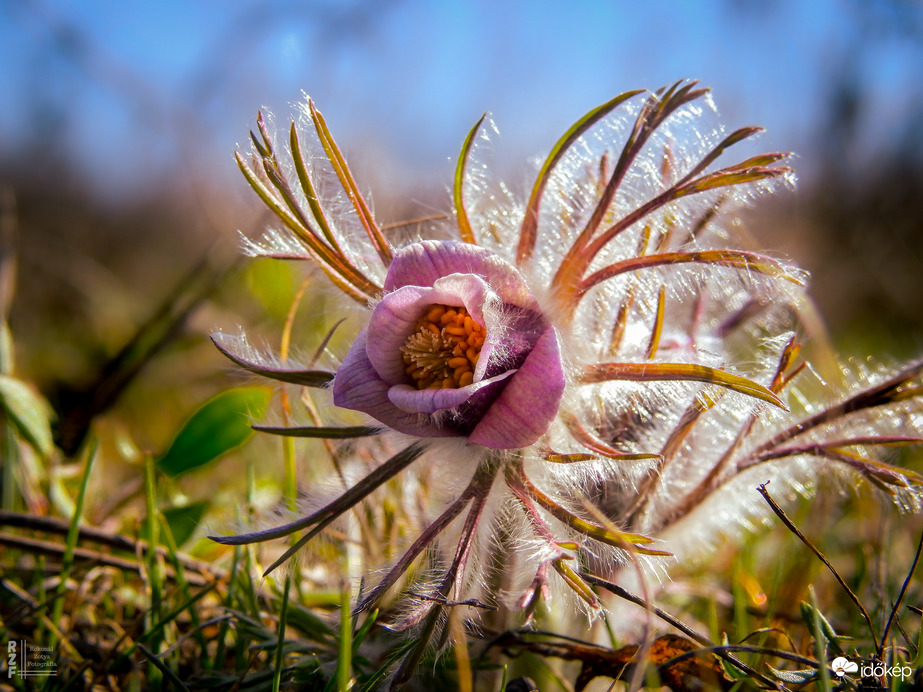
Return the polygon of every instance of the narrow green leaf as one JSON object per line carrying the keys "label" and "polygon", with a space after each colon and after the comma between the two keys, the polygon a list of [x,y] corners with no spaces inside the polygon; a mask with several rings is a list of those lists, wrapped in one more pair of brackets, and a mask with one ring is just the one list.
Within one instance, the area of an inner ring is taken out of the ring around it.
{"label": "narrow green leaf", "polygon": [[708,190],[724,187],[728,187],[786,175],[791,169],[784,167],[754,167],[738,170],[732,168],[721,170],[704,176],[677,189],[674,198],[678,198]]}
{"label": "narrow green leaf", "polygon": [[352,264],[326,246],[306,228],[290,212],[278,199],[274,191],[270,189],[250,167],[239,153],[234,153],[238,166],[251,187],[266,205],[303,243],[307,250],[311,253],[318,265],[339,288],[355,299],[364,302],[381,289],[371,282]]}
{"label": "narrow green leaf", "polygon": [[[572,436],[584,447],[605,458],[620,461],[626,461],[650,459],[664,460],[661,454],[625,452],[614,448],[601,440],[581,423],[575,415],[565,416],[565,425]],[[560,460],[545,456],[548,461],[558,461]]]}
{"label": "narrow green leaf", "polygon": [[[748,677],[746,674],[738,668],[730,663],[725,657],[718,657],[718,660],[723,669],[726,676],[731,680],[740,681]],[[721,641],[721,646],[726,647],[731,645],[726,632],[722,632]]]}
{"label": "narrow green leaf", "polygon": [[564,559],[559,558],[553,561],[552,565],[569,587],[591,607],[595,609],[599,609],[599,603],[596,595],[585,581],[567,565]]}
{"label": "narrow green leaf", "polygon": [[462,147],[457,164],[454,179],[453,196],[461,240],[475,245],[476,241],[465,206],[463,190],[465,169],[476,135],[488,114],[484,113],[467,135]]}
{"label": "narrow green leaf", "polygon": [[822,639],[831,645],[837,653],[843,653],[838,643],[839,637],[826,617],[816,608],[806,602],[801,602],[800,609],[802,620],[811,632],[815,639]]}
{"label": "narrow green leaf", "polygon": [[78,492],[65,541],[65,549],[59,574],[60,578],[57,588],[52,611],[53,622],[59,622],[63,615],[67,585],[74,562],[74,554],[79,536],[79,528],[89,477],[98,447],[98,442],[94,438],[87,449],[87,456]]}
{"label": "narrow green leaf", "polygon": [[175,476],[198,468],[242,445],[253,433],[250,425],[252,416],[261,416],[269,401],[269,389],[260,387],[249,387],[226,391],[212,398],[193,413],[180,430],[167,452],[157,460],[158,469],[170,476]]}
{"label": "narrow green leaf", "polygon": [[522,475],[520,481],[523,487],[530,497],[556,518],[577,531],[609,545],[642,554],[648,555],[671,556],[668,552],[647,548],[642,546],[655,542],[652,538],[639,534],[624,532],[601,526],[581,518],[573,514],[540,491],[529,479]]}
{"label": "narrow green leaf", "polygon": [[149,641],[160,635],[165,627],[171,623],[184,611],[191,610],[192,606],[214,590],[218,583],[212,583],[205,586],[189,599],[168,613],[154,625],[148,628],[136,639],[135,643],[131,645],[118,657],[110,660],[108,671],[114,671],[123,670],[123,666],[127,663],[139,644]]}
{"label": "narrow green leaf", "polygon": [[[706,155],[698,163],[678,184],[680,186],[686,182],[696,177],[709,166],[729,148],[742,141],[750,137],[763,131],[762,127],[745,127],[737,130],[729,135]],[[761,160],[765,160],[767,156],[757,157]]]}
{"label": "narrow green leaf", "polygon": [[183,692],[188,692],[189,689],[166,664],[164,664],[156,654],[138,643],[137,648],[154,668],[156,668],[165,678],[171,682],[174,688]]}
{"label": "narrow green leaf", "polygon": [[50,420],[53,412],[47,402],[24,382],[9,375],[0,375],[0,408],[14,425],[21,436],[45,459],[53,453],[53,439]]}
{"label": "narrow green leaf", "polygon": [[421,443],[416,443],[397,453],[347,490],[337,499],[309,515],[289,524],[248,534],[233,536],[209,536],[213,540],[224,545],[240,545],[261,542],[287,536],[297,531],[317,525],[316,529],[308,535],[314,535],[381,485],[408,466],[422,454],[426,447]]}
{"label": "narrow green leaf", "polygon": [[767,663],[765,664],[771,675],[782,682],[799,685],[809,682],[817,677],[818,673],[817,669],[805,669],[789,671],[778,669]]}
{"label": "narrow green leaf", "polygon": [[542,166],[532,189],[520,231],[520,238],[517,253],[517,264],[521,264],[530,257],[535,245],[537,234],[538,212],[543,194],[553,169],[572,144],[585,132],[597,122],[627,100],[643,92],[643,89],[624,93],[593,109],[571,126],[555,144]]}
{"label": "narrow green leaf", "polygon": [[576,453],[559,453],[550,451],[543,454],[543,458],[548,462],[567,464],[595,460],[595,456],[590,454]]}
{"label": "narrow green leaf", "polygon": [[351,594],[349,588],[344,585],[341,598],[340,611],[339,654],[337,664],[337,692],[347,692],[351,686],[352,673],[353,637],[353,630],[350,605],[351,601]]}
{"label": "narrow green leaf", "polygon": [[278,622],[278,629],[272,684],[272,692],[279,692],[281,684],[281,678],[284,665],[284,649],[287,615],[291,582],[290,575],[287,575],[284,582],[283,595]]}
{"label": "narrow green leaf", "polygon": [[601,363],[587,367],[581,382],[588,384],[615,380],[634,381],[663,381],[678,380],[699,381],[724,387],[762,400],[775,405],[784,410],[788,410],[778,396],[765,387],[749,379],[706,366],[697,364],[671,363]]}
{"label": "narrow green leaf", "polygon": [[813,623],[809,627],[815,637],[816,658],[818,662],[818,689],[823,690],[831,689],[829,675],[829,666],[827,656],[827,645],[819,634],[820,630],[824,632],[824,636],[833,647],[837,653],[841,653],[839,646],[827,636],[827,631],[833,632],[832,628],[823,616],[819,610],[813,585],[810,585],[808,591],[811,603],[807,610],[802,606],[802,616],[813,615]]}
{"label": "narrow green leaf", "polygon": [[359,191],[358,185],[353,176],[322,115],[315,107],[313,102],[309,100],[308,105],[318,136],[337,177],[375,249],[378,253],[385,267],[389,266],[393,256],[391,249],[377,224],[367,203]]}
{"label": "narrow green leaf", "polygon": [[279,436],[292,437],[336,439],[346,439],[376,435],[381,433],[381,428],[362,426],[338,427],[317,427],[313,426],[299,427],[274,427],[254,425],[252,429],[257,431]]}
{"label": "narrow green leaf", "polygon": [[293,161],[295,165],[297,175],[315,220],[326,240],[338,253],[342,254],[338,242],[333,234],[308,171],[300,141],[296,124],[292,123],[290,131],[290,144]]}
{"label": "narrow green leaf", "polygon": [[371,612],[362,625],[353,636],[353,656],[357,654],[359,647],[377,620],[380,611],[376,608]]}
{"label": "narrow green leaf", "polygon": [[271,366],[247,359],[235,353],[225,346],[220,335],[214,335],[211,340],[222,354],[237,365],[255,374],[279,381],[309,387],[322,388],[331,383],[334,377],[334,373],[320,370],[301,370],[279,366]]}
{"label": "narrow green leaf", "polygon": [[263,576],[265,577],[290,558],[335,519],[382,484],[412,463],[426,449],[418,444],[414,444],[394,456],[347,491],[339,498],[320,510],[292,524],[247,536],[211,538],[219,543],[230,544],[248,543],[255,542],[252,537],[281,532],[283,536],[293,532],[291,528],[299,525],[306,527],[315,524],[314,528],[307,532],[272,564],[264,570]]}
{"label": "narrow green leaf", "polygon": [[682,251],[647,255],[625,259],[600,269],[582,281],[580,285],[581,295],[597,284],[619,275],[653,267],[692,263],[708,264],[735,268],[779,277],[797,284],[803,284],[802,279],[783,264],[765,256],[750,252],[721,249],[723,250]]}
{"label": "narrow green leaf", "polygon": [[[327,644],[335,637],[334,629],[311,609],[298,602],[290,602],[287,619],[288,625],[299,632],[311,641]],[[339,602],[339,594],[335,594],[336,599],[335,604]]]}

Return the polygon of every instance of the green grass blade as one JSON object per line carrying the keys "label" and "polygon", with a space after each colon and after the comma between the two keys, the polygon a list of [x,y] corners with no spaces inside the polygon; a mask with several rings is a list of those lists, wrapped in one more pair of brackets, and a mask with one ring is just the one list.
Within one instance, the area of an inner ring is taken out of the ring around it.
{"label": "green grass blade", "polygon": [[171,669],[167,666],[151,651],[142,645],[138,645],[137,649],[141,652],[151,665],[156,669],[178,690],[188,692],[189,688],[181,681]]}
{"label": "green grass blade", "polygon": [[351,595],[350,590],[345,584],[341,595],[340,614],[340,625],[339,652],[337,672],[337,680],[338,692],[345,692],[349,691],[352,674],[352,667],[353,637],[351,610]]}
{"label": "green grass blade", "polygon": [[89,476],[98,446],[95,438],[88,447],[87,455],[75,505],[65,542],[65,551],[63,556],[59,583],[56,591],[55,602],[52,615],[52,622],[60,623],[63,615],[66,586],[74,561],[74,552],[79,535],[79,523],[83,508]]}
{"label": "green grass blade", "polygon": [[816,656],[818,663],[818,689],[823,690],[831,690],[829,674],[829,667],[826,654],[827,646],[827,639],[823,633],[823,623],[821,617],[821,613],[818,607],[816,597],[813,586],[809,586],[808,590],[811,601],[810,605],[814,616],[812,629],[815,642],[816,652]]}
{"label": "green grass blade", "polygon": [[[189,586],[184,574],[184,569],[178,553],[178,546],[169,520],[164,513],[158,512],[161,523],[162,534],[167,550],[167,554],[174,568],[176,581],[179,587],[185,603],[180,607],[187,607],[198,644],[204,652],[207,646],[204,635],[201,630],[201,621],[195,608],[191,607],[193,600],[189,590]],[[209,661],[205,660],[206,666]]]}
{"label": "green grass blade", "polygon": [[[155,462],[149,454],[145,460],[145,471],[144,482],[147,517],[147,539],[148,543],[147,566],[147,575],[150,594],[149,600],[150,606],[145,618],[146,632],[153,631],[154,625],[162,619],[161,612],[163,593],[160,564],[156,548],[159,536],[157,515]],[[148,656],[149,661],[152,665],[149,682],[152,690],[159,690],[162,682],[160,674],[164,671],[155,656],[153,660]],[[149,637],[153,652],[158,652],[163,638],[161,629],[157,629],[155,634]]]}
{"label": "green grass blade", "polygon": [[291,579],[287,576],[284,583],[282,601],[279,616],[279,623],[277,645],[275,655],[273,676],[272,691],[279,692],[281,683],[281,679],[284,663],[284,650],[286,623]]}

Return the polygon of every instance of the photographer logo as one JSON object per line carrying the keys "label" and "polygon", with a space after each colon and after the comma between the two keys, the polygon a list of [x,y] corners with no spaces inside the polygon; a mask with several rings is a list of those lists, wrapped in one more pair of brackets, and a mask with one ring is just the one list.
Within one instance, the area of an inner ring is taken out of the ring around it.
{"label": "photographer logo", "polygon": [[7,645],[6,657],[7,667],[7,678],[47,677],[57,675],[57,665],[53,650],[49,647],[36,646],[29,643],[25,640],[8,640]]}

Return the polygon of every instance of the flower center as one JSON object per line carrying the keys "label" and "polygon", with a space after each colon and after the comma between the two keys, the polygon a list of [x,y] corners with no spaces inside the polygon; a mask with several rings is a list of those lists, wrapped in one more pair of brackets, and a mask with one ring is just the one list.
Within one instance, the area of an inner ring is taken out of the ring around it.
{"label": "flower center", "polygon": [[470,385],[473,381],[473,370],[477,364],[486,334],[484,327],[473,320],[465,308],[434,304],[417,323],[417,330],[409,337],[401,348],[405,371],[412,379],[417,389],[458,388]]}

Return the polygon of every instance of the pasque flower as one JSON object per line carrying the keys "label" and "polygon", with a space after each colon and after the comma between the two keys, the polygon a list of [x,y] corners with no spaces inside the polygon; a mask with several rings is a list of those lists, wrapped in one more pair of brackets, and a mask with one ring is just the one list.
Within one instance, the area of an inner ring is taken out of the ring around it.
{"label": "pasque flower", "polygon": [[466,436],[469,442],[494,449],[528,447],[546,432],[557,411],[565,387],[558,338],[517,270],[489,251],[467,244],[449,241],[423,241],[399,250],[389,267],[382,300],[373,310],[368,327],[357,339],[338,370],[332,387],[335,405],[367,413],[394,430],[423,437]]}
{"label": "pasque flower", "polygon": [[[454,216],[417,223],[418,235],[398,241],[379,226],[319,111],[309,101],[303,118],[316,135],[315,156],[303,144],[310,130],[292,124],[284,157],[261,116],[251,159],[237,157],[247,181],[284,225],[245,247],[250,254],[306,261],[323,272],[362,319],[349,349],[331,369],[318,368],[329,334],[308,366],[261,355],[242,338],[218,333],[215,344],[249,371],[332,396],[334,406],[368,415],[361,425],[338,426],[309,406],[310,425],[266,429],[275,434],[324,438],[340,479],[347,480],[346,467],[366,469],[335,498],[320,498],[303,518],[279,527],[216,540],[233,544],[264,541],[304,530],[305,534],[270,570],[361,502],[370,511],[389,480],[403,473],[424,495],[414,528],[390,533],[394,558],[356,606],[359,612],[390,603],[391,590],[409,574],[415,575],[399,607],[388,609],[391,626],[414,628],[419,636],[394,678],[406,680],[427,643],[453,618],[473,619],[485,609],[506,609],[527,619],[558,585],[569,587],[591,610],[601,606],[589,582],[615,574],[631,561],[662,565],[703,550],[767,510],[754,486],[771,479],[778,494],[795,495],[813,488],[819,476],[847,475],[853,482],[865,481],[911,510],[920,507],[919,477],[880,460],[879,449],[920,442],[923,361],[895,369],[859,369],[819,361],[814,369],[801,359],[799,342],[814,332],[805,315],[804,273],[781,261],[734,247],[735,211],[761,194],[794,180],[783,153],[758,154],[730,164],[717,163],[728,150],[760,132],[751,126],[728,132],[718,123],[707,91],[688,81],[653,92],[627,92],[588,112],[552,146],[525,200],[483,177],[487,121],[482,117],[466,138],[456,167],[453,190]],[[333,180],[341,191],[335,197],[317,192]]]}

